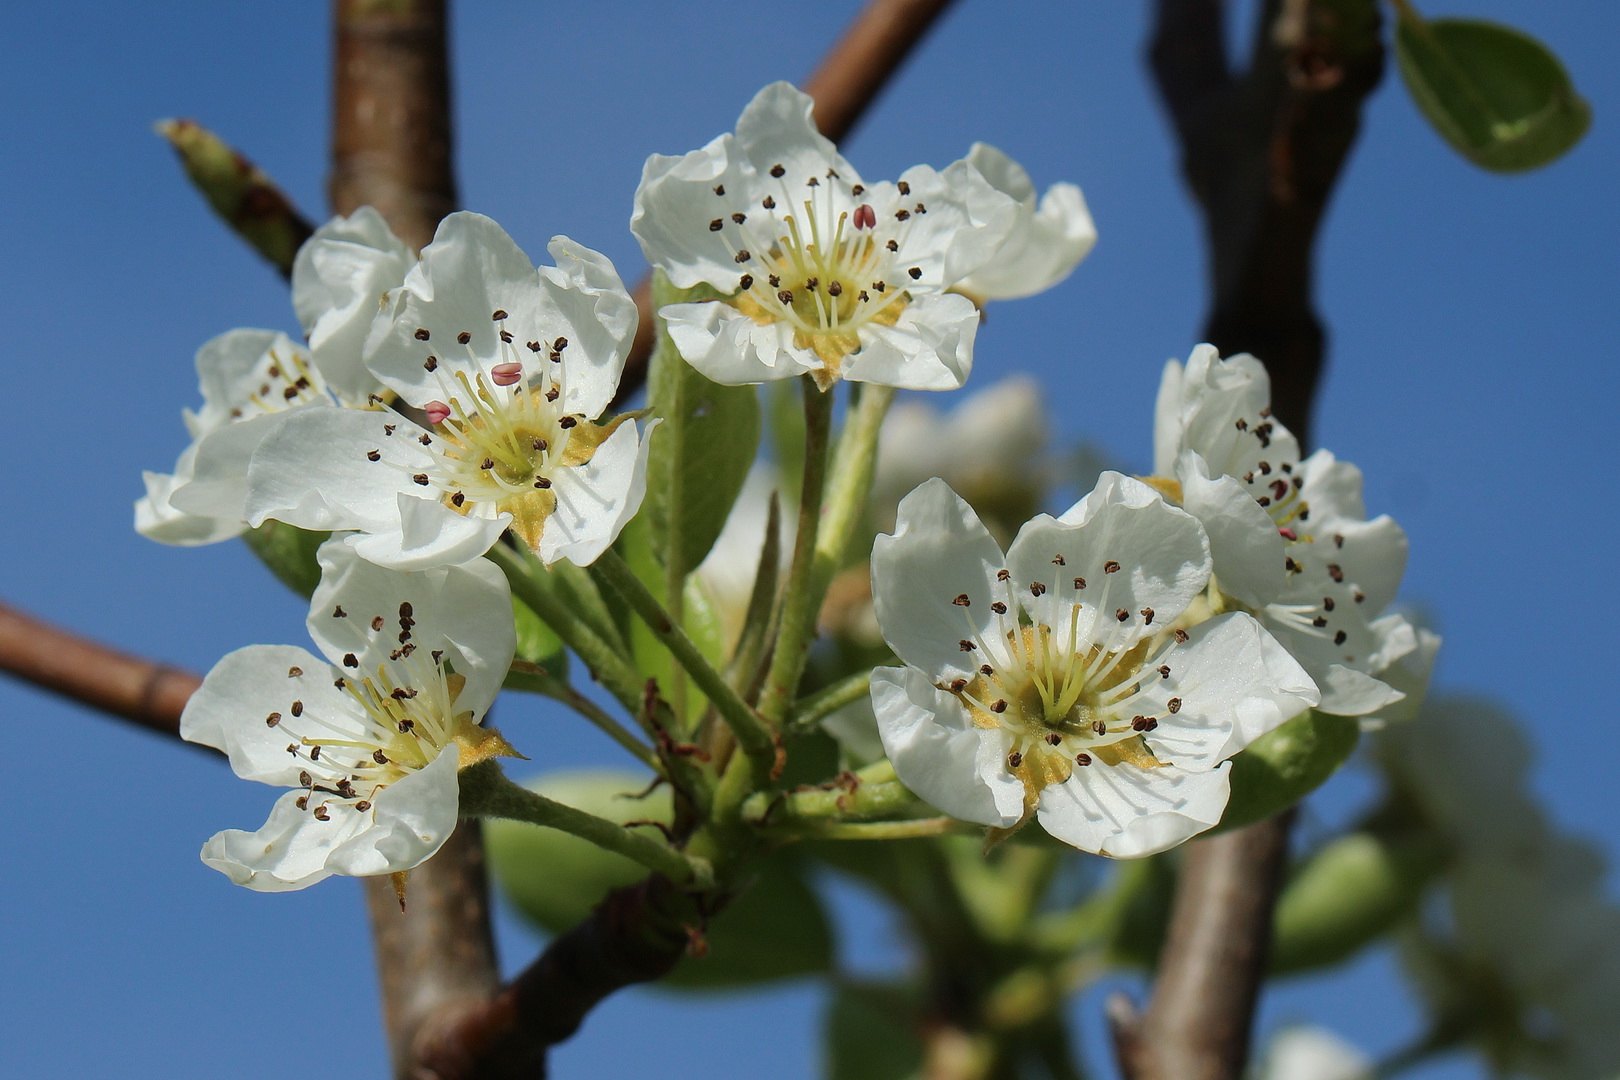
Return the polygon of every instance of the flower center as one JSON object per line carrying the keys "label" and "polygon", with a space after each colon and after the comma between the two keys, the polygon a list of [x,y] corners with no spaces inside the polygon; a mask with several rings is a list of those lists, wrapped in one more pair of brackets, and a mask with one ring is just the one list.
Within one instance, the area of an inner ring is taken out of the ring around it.
{"label": "flower center", "polygon": [[[815,352],[829,371],[825,384],[830,385],[842,360],[860,348],[859,332],[868,325],[893,325],[912,298],[906,289],[922,277],[922,268],[907,264],[904,249],[912,220],[928,211],[922,202],[896,204],[882,216],[863,199],[865,186],[847,182],[833,170],[806,178],[804,198],[791,193],[783,165],[770,169],[782,195],[766,194],[758,205],[710,220],[708,229],[721,234],[736,263],[746,269],[739,279],[737,295],[726,301],[758,323],[785,322],[794,329],[794,346]],[[908,200],[910,187],[902,181],[897,188],[901,200]]]}
{"label": "flower center", "polygon": [[[402,644],[389,663],[379,664],[374,675],[338,677],[335,684],[347,693],[352,706],[340,717],[326,717],[305,708],[301,699],[294,699],[284,713],[272,712],[265,721],[270,727],[285,727],[293,738],[286,751],[310,763],[300,774],[300,785],[307,790],[296,803],[320,820],[329,820],[335,809],[369,812],[378,793],[392,783],[430,764],[474,723],[470,711],[457,711],[455,704],[466,679],[443,668],[437,652],[425,660],[409,640],[411,621],[409,603],[401,605]],[[288,674],[296,680],[305,676],[296,666]],[[357,666],[352,653],[345,660],[345,667]]]}
{"label": "flower center", "polygon": [[[1157,728],[1159,718],[1151,714],[1163,699],[1154,686],[1171,675],[1170,657],[1188,636],[1178,629],[1156,648],[1150,638],[1127,644],[1123,633],[1134,625],[1152,624],[1153,611],[1109,608],[1111,576],[1120,565],[1110,560],[1094,601],[1081,599],[1088,582],[1059,571],[1051,585],[1037,581],[1028,585],[1036,618],[1023,622],[1009,571],[998,572],[999,595],[991,604],[992,624],[981,631],[966,612],[972,602],[965,593],[954,598],[969,631],[958,646],[979,661],[974,675],[941,686],[965,704],[976,726],[1003,730],[1008,738],[1007,768],[1023,781],[1032,799],[1048,784],[1067,781],[1074,767],[1127,762],[1144,768],[1161,765],[1140,736]],[[1183,703],[1173,696],[1164,707],[1176,713]],[[1053,564],[1062,568],[1062,555]]]}

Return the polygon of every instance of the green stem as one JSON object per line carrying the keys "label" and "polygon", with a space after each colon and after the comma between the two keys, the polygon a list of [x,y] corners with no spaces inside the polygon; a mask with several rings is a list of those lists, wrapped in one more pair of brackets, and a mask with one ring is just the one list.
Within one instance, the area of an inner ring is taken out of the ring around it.
{"label": "green stem", "polygon": [[513,593],[558,635],[561,640],[579,656],[599,682],[606,687],[630,714],[641,719],[643,683],[629,662],[537,577],[521,554],[502,543],[496,543],[487,555],[505,573]]}
{"label": "green stem", "polygon": [[743,804],[742,815],[745,820],[757,825],[788,827],[820,821],[845,821],[889,817],[921,806],[920,801],[897,780],[891,764],[884,760],[825,785],[774,795],[768,792],[757,792]]}
{"label": "green stem", "polygon": [[775,765],[777,747],[774,733],[709,662],[628,565],[612,550],[601,555],[591,569],[624,598],[714,705],[753,764],[757,782],[767,782]]}
{"label": "green stem", "polygon": [[584,696],[566,682],[557,678],[538,665],[515,659],[505,681],[505,687],[542,695],[565,704],[597,727],[648,767],[656,772],[661,772],[658,760],[649,747],[602,708]]}
{"label": "green stem", "polygon": [[807,375],[802,380],[806,432],[801,495],[794,550],[786,586],[776,647],[760,700],[760,713],[775,726],[784,716],[804,670],[821,595],[814,583],[818,526],[821,514],[833,401],[832,393],[820,391]]}
{"label": "green stem", "polygon": [[856,528],[866,507],[874,473],[878,441],[883,421],[895,396],[895,388],[872,384],[862,384],[859,399],[852,403],[834,458],[816,542],[814,600],[818,608],[833,577],[843,564]]}
{"label": "green stem", "polygon": [[869,696],[870,688],[871,670],[863,670],[830,685],[794,703],[785,724],[785,731],[790,734],[797,734],[809,730],[830,714]]}
{"label": "green stem", "polygon": [[660,840],[540,795],[509,780],[494,762],[486,762],[461,772],[461,809],[464,815],[499,817],[557,829],[632,859],[676,883],[708,887],[712,882],[712,870],[706,861],[687,856]]}
{"label": "green stem", "polygon": [[807,822],[784,831],[799,839],[854,840],[881,840],[929,837],[971,832],[982,829],[982,826],[948,817],[935,817],[898,821],[862,822]]}

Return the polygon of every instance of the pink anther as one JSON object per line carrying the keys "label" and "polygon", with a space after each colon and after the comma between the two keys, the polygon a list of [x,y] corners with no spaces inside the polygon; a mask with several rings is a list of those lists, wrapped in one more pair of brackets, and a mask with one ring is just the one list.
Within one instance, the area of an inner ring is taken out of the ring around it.
{"label": "pink anther", "polygon": [[1288,528],[1279,528],[1278,531],[1281,537],[1288,541],[1297,541],[1298,537],[1294,531]]}
{"label": "pink anther", "polygon": [[509,362],[495,365],[491,371],[492,379],[496,385],[504,387],[514,385],[522,379],[523,373],[521,364],[514,362]]}
{"label": "pink anther", "polygon": [[853,225],[857,230],[861,230],[876,227],[876,215],[872,206],[863,203],[856,208],[853,214]]}
{"label": "pink anther", "polygon": [[425,414],[430,423],[436,425],[442,423],[450,414],[452,410],[447,404],[441,401],[435,400],[427,403],[424,407]]}

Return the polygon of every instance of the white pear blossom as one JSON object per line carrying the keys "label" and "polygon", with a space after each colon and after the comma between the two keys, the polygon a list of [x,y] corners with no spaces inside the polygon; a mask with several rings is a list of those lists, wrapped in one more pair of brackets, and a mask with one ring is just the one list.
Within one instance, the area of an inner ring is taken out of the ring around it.
{"label": "white pear blossom", "polygon": [[684,156],[653,155],[644,168],[630,225],[649,261],[682,290],[706,284],[723,295],[717,300],[669,305],[660,311],[683,358],[716,383],[747,384],[810,373],[825,390],[840,378],[914,389],[940,390],[960,388],[969,373],[979,314],[971,299],[950,291],[1002,249],[1018,220],[1019,204],[965,162],[941,172],[922,165],[908,170],[895,182],[867,183],[814,126],[811,99],[784,81],[765,87],[744,110],[735,130]]}
{"label": "white pear blossom", "polygon": [[1305,672],[1248,614],[1232,612],[1184,629],[1173,625],[1208,583],[1209,546],[1197,521],[1133,478],[1105,472],[1095,490],[1058,519],[1041,514],[1023,526],[1006,555],[964,500],[936,478],[902,501],[896,533],[877,538],[872,574],[877,617],[887,640],[906,667],[876,669],[871,690],[883,744],[901,780],[921,797],[951,816],[1003,828],[1017,827],[1035,815],[1049,833],[1083,850],[1116,857],[1137,857],[1164,850],[1219,822],[1228,798],[1227,757],[1317,702],[1318,694]]}
{"label": "white pear blossom", "polygon": [[1407,561],[1405,532],[1387,515],[1367,520],[1360,471],[1323,449],[1303,458],[1293,433],[1270,415],[1270,381],[1261,363],[1247,353],[1222,360],[1212,346],[1199,345],[1183,366],[1172,360],[1166,367],[1159,393],[1154,435],[1156,477],[1208,531],[1219,593],[1250,610],[1302,662],[1322,691],[1321,710],[1342,715],[1363,715],[1380,711],[1400,700],[1403,694],[1375,676],[1420,646],[1416,631],[1403,616],[1382,614],[1393,600]]}
{"label": "white pear blossom", "polygon": [[217,664],[188,703],[180,722],[184,738],[225,751],[238,777],[293,789],[279,799],[259,831],[223,831],[205,843],[201,858],[236,883],[260,891],[298,890],[333,874],[368,876],[406,871],[434,854],[458,820],[459,769],[511,750],[497,732],[479,726],[509,668],[515,645],[507,584],[488,560],[414,574],[388,571],[363,561],[336,539],[319,549],[322,580],[313,597],[307,626],[325,660],[299,647],[256,645],[233,651]]}
{"label": "white pear blossom", "polygon": [[399,570],[460,563],[483,554],[508,527],[549,564],[563,557],[584,566],[606,549],[639,506],[644,493],[647,441],[628,415],[596,424],[615,394],[636,323],[635,306],[606,257],[559,236],[548,247],[558,265],[537,269],[498,224],[478,214],[459,213],[448,216],[371,331],[366,348],[369,367],[380,381],[425,415],[421,424],[398,414],[316,409],[288,419],[256,452],[249,470],[248,518],[254,526],[271,517],[305,529],[357,530],[352,542],[367,559]]}
{"label": "white pear blossom", "polygon": [[1374,1063],[1364,1052],[1327,1029],[1309,1025],[1298,1025],[1282,1029],[1273,1035],[1264,1055],[1264,1063],[1258,1072],[1258,1080],[1371,1080],[1374,1075]]}
{"label": "white pear blossom", "polygon": [[975,142],[966,159],[951,168],[967,165],[975,169],[992,185],[1018,202],[1018,214],[1009,236],[987,262],[957,284],[956,289],[980,302],[1027,297],[1047,290],[1065,280],[1096,244],[1097,232],[1080,187],[1068,182],[1054,183],[1038,201],[1035,187],[1026,170],[996,147]]}
{"label": "white pear blossom", "polygon": [[136,528],[141,534],[164,543],[187,545],[212,543],[239,535],[244,530],[245,479],[250,457],[285,412],[312,406],[380,407],[385,390],[362,362],[362,344],[386,292],[400,285],[414,258],[373,209],[365,206],[349,217],[337,217],[321,226],[297,252],[292,273],[292,301],[308,340],[307,348],[274,331],[241,329],[211,339],[195,357],[204,404],[200,412],[182,414],[194,442],[179,457],[173,474],[144,473],[147,495],[136,503]]}
{"label": "white pear blossom", "polygon": [[892,406],[882,425],[872,487],[874,516],[883,528],[893,523],[894,508],[903,496],[928,478],[942,478],[982,514],[1015,527],[1034,512],[1046,490],[1050,470],[1046,455],[1049,428],[1039,385],[1031,378],[1019,375],[965,395],[947,414],[920,400],[900,400]]}
{"label": "white pear blossom", "polygon": [[136,531],[159,542],[189,546],[216,542],[239,535],[244,529],[245,472],[252,454],[281,418],[292,411],[341,404],[308,350],[275,330],[237,329],[209,340],[195,355],[203,406],[199,411],[183,410],[183,419],[194,441],[179,456],[173,474],[143,473],[147,494],[135,504]]}

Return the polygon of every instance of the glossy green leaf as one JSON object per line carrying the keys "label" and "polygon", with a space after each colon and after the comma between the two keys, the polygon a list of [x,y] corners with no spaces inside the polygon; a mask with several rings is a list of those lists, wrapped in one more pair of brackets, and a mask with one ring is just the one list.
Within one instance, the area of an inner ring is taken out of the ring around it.
{"label": "glossy green leaf", "polygon": [[1231,760],[1231,796],[1221,823],[1211,833],[1255,823],[1286,809],[1320,786],[1347,760],[1359,740],[1359,721],[1352,717],[1341,717],[1309,710],[1261,737]]}
{"label": "glossy green leaf", "polygon": [[1425,886],[1440,864],[1434,844],[1416,838],[1392,840],[1371,832],[1358,832],[1336,839],[1319,850],[1294,871],[1279,898],[1275,916],[1271,966],[1275,974],[1295,973],[1334,966],[1391,932],[1415,910]]}
{"label": "glossy green leaf", "polygon": [[[706,955],[686,958],[660,985],[680,989],[722,989],[827,971],[833,959],[832,933],[817,896],[804,880],[796,854],[789,849],[762,859],[745,887],[714,919],[705,932]],[[486,845],[494,877],[520,916],[544,933],[560,933],[584,919],[611,889],[639,882],[647,873],[639,864],[566,833],[502,819],[485,820]],[[528,786],[556,800],[622,823],[638,820],[673,821],[669,788],[662,785],[640,800],[632,797],[647,788],[647,776],[613,771],[579,771],[547,774],[528,782]]]}
{"label": "glossy green leaf", "polygon": [[516,635],[516,656],[545,669],[547,673],[561,680],[566,680],[568,657],[566,648],[559,637],[536,615],[525,605],[514,597],[512,602]]}
{"label": "glossy green leaf", "polygon": [[[683,360],[662,328],[648,375],[649,408],[663,422],[654,433],[648,480],[647,510],[665,565],[673,578],[682,578],[701,562],[714,543],[742,487],[760,444],[761,416],[756,388],[749,386],[724,386],[711,382]],[[653,284],[654,309],[673,303],[713,298],[713,290],[677,290],[659,273]]]}
{"label": "glossy green leaf", "polygon": [[824,1018],[825,1076],[828,1080],[909,1080],[920,1073],[923,1062],[921,1006],[916,991],[900,984],[846,980],[836,984]]}
{"label": "glossy green leaf", "polygon": [[310,597],[320,580],[320,571],[315,552],[330,536],[330,532],[302,530],[275,520],[268,520],[258,528],[248,530],[241,535],[250,549],[275,575],[283,584],[302,596]]}
{"label": "glossy green leaf", "polygon": [[1458,153],[1484,168],[1501,172],[1524,171],[1551,163],[1574,146],[1590,127],[1591,107],[1579,96],[1559,59],[1539,41],[1515,29],[1488,21],[1467,19],[1426,20],[1403,4],[1395,32],[1396,53],[1402,77],[1416,104],[1437,131]]}

